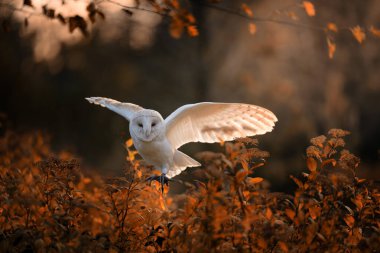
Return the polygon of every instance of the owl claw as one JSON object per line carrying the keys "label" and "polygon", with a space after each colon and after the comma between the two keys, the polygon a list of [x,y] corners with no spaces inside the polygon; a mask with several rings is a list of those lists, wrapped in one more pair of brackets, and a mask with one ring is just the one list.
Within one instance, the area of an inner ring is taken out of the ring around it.
{"label": "owl claw", "polygon": [[169,185],[169,181],[172,181],[165,175],[167,174],[162,173],[160,176],[154,175],[147,178],[146,180],[151,186],[151,182],[154,180],[160,183],[161,187],[161,190],[163,194],[164,189],[164,185]]}

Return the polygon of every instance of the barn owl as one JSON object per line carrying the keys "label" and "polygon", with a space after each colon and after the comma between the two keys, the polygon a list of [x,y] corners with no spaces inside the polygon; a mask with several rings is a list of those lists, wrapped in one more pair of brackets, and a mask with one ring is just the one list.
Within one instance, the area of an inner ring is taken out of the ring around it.
{"label": "barn owl", "polygon": [[181,106],[165,119],[157,111],[146,109],[134,104],[128,103],[123,103],[112,99],[99,97],[85,98],[91,103],[105,107],[119,114],[129,121],[129,129],[135,148],[144,160],[162,172],[161,176],[152,176],[147,179],[160,181],[162,190],[164,184],[168,184],[169,179],[179,174],[188,167],[196,167],[201,165],[200,163],[177,149],[183,145],[190,142],[196,142],[211,143],[225,141],[230,141],[236,138],[263,134],[272,130],[277,119],[275,115],[270,111],[266,109],[255,105],[235,103],[219,103],[205,102]]}

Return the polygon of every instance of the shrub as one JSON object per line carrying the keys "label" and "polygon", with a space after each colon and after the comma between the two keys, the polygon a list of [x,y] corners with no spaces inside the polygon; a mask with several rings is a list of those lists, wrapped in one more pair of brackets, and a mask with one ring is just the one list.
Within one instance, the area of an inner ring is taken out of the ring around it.
{"label": "shrub", "polygon": [[202,152],[199,156],[205,166],[196,173],[202,180],[185,183],[189,189],[183,194],[168,193],[169,189],[162,195],[158,184],[149,186],[142,177],[151,173],[135,156],[131,141],[127,141],[128,163],[123,177],[105,180],[97,176],[84,176],[80,171],[80,165],[67,154],[53,154],[43,134],[18,134],[8,131],[0,140],[0,204],[0,252],[311,252],[373,252],[380,248],[380,191],[371,181],[357,178],[355,172],[361,160],[344,148],[347,131],[332,129],[327,136],[314,137],[306,151],[306,166],[308,171],[297,177],[291,176],[298,187],[293,195],[269,192],[265,179],[253,177],[255,169],[264,165],[268,153],[259,149],[257,140],[247,138],[224,144],[225,153]]}

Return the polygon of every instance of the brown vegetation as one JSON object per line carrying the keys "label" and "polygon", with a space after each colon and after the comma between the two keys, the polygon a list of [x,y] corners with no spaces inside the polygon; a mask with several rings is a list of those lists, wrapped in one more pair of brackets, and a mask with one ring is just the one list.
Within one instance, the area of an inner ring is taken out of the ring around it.
{"label": "brown vegetation", "polygon": [[105,181],[96,176],[86,177],[80,172],[80,166],[66,154],[59,154],[54,159],[45,138],[40,133],[18,135],[8,130],[0,140],[0,252],[7,252],[301,252],[374,252],[380,248],[380,193],[378,187],[364,179],[356,178],[355,171],[359,165],[359,159],[344,148],[344,138],[349,132],[335,129],[330,131],[327,136],[313,138],[307,152],[306,166],[309,170],[301,176],[292,178],[298,187],[294,194],[272,193],[267,189],[265,180],[252,176],[257,168],[263,166],[268,153],[258,149],[256,140],[246,139],[224,144],[225,154],[207,152],[200,154],[205,168],[199,170],[205,180],[186,183],[188,189],[185,194],[168,194],[168,189],[161,195],[158,185],[146,185],[143,176],[151,174],[136,158],[130,141],[126,143],[129,154],[124,176]]}

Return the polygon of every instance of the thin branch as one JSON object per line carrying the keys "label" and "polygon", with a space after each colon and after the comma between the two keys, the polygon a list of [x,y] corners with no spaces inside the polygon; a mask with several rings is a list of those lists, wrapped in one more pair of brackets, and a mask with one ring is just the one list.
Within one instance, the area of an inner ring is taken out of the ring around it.
{"label": "thin branch", "polygon": [[[270,18],[254,17],[250,17],[238,10],[234,10],[219,6],[215,4],[210,4],[202,2],[203,3],[199,3],[206,8],[233,15],[253,22],[270,23],[274,23],[282,25],[311,30],[322,32],[325,32],[326,28],[321,26],[316,26],[283,20],[276,19]],[[173,9],[166,9],[162,11],[158,10],[141,7],[137,5],[131,6],[125,5],[117,1],[113,0],[99,0],[94,3],[97,4],[107,3],[118,6],[122,8],[131,10],[147,12],[165,17],[170,17],[169,11],[173,11]],[[27,10],[22,7],[16,7],[10,4],[0,3],[0,7],[5,7],[13,11],[22,12],[27,14],[30,16],[44,16],[43,12],[31,11]],[[349,28],[341,28],[341,30],[349,30]]]}
{"label": "thin branch", "polygon": [[201,3],[201,5],[207,8],[215,10],[226,13],[246,19],[251,21],[258,22],[265,22],[274,23],[301,28],[315,30],[320,31],[324,31],[325,29],[324,27],[308,25],[289,21],[283,20],[279,20],[270,18],[250,17],[244,14],[239,11],[237,11],[226,8],[220,7],[222,6],[213,5],[205,3]]}

